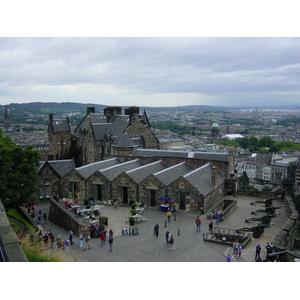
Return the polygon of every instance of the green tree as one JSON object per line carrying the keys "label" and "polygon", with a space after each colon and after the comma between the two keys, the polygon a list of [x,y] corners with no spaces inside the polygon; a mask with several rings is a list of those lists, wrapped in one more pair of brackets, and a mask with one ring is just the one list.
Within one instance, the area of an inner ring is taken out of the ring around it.
{"label": "green tree", "polygon": [[272,188],[268,186],[264,186],[262,189],[262,191],[272,191]]}
{"label": "green tree", "polygon": [[260,154],[267,154],[269,151],[267,147],[261,147],[258,152]]}
{"label": "green tree", "polygon": [[249,186],[249,178],[245,170],[240,178],[239,176],[239,187],[242,189],[244,189]]}
{"label": "green tree", "polygon": [[36,170],[40,159],[40,155],[38,151],[34,150],[32,146],[28,146],[24,149],[12,142],[10,138],[3,136],[0,130],[0,198],[6,209],[19,205],[25,202],[29,202],[34,199],[32,195],[37,189],[37,185],[38,175]]}
{"label": "green tree", "polygon": [[259,138],[258,145],[256,145],[260,148],[264,147],[268,147],[268,148],[273,146],[275,142],[272,140],[270,136],[263,136],[260,140]]}
{"label": "green tree", "polygon": [[249,140],[250,139],[245,137],[243,138],[239,138],[236,140],[243,149],[249,149],[250,145],[251,145]]}

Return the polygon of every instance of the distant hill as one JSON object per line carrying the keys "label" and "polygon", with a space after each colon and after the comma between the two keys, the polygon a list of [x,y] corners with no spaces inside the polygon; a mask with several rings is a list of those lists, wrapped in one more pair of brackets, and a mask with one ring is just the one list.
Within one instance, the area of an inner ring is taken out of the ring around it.
{"label": "distant hill", "polygon": [[[70,113],[75,112],[86,113],[88,105],[95,107],[95,111],[99,113],[103,113],[103,109],[108,105],[99,104],[67,102],[58,103],[56,102],[33,102],[29,103],[20,104],[16,103],[7,105],[9,112],[10,117],[14,117],[15,115],[46,114],[51,114],[49,113],[58,114]],[[257,107],[243,106],[233,106],[229,107],[202,105],[186,105],[188,106],[164,107],[148,107],[140,106],[140,111],[146,110],[147,111],[192,111],[196,110],[205,111],[224,111],[233,110],[250,109],[254,109]],[[300,109],[300,106],[259,106],[258,109]],[[0,112],[2,111],[0,118],[2,119],[5,105],[0,105]],[[123,109],[129,106],[122,106]]]}
{"label": "distant hill", "polygon": [[[40,114],[58,113],[75,112],[80,112],[85,113],[88,106],[94,106],[97,112],[103,111],[103,109],[106,105],[75,103],[71,102],[55,103],[57,102],[30,102],[32,103],[13,104],[7,105],[10,112],[10,115],[14,115],[14,113],[21,112],[25,113]],[[5,105],[1,105],[2,109],[4,110]]]}

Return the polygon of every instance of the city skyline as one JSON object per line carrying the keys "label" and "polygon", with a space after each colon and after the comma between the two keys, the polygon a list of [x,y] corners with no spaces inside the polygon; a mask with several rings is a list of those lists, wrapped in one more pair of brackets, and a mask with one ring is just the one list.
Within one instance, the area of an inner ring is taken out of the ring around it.
{"label": "city skyline", "polygon": [[61,38],[13,38],[0,38],[0,104],[39,102],[72,102],[127,106],[131,105],[161,107],[192,105],[233,106],[253,106],[258,107],[266,105],[298,105],[300,101],[300,63],[299,58],[300,38],[277,38],[209,38],[147,38]]}

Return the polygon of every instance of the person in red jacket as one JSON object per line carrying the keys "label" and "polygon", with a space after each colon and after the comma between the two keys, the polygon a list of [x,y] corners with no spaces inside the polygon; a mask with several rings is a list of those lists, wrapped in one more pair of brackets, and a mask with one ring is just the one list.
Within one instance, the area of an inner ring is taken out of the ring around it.
{"label": "person in red jacket", "polygon": [[198,215],[195,221],[196,225],[196,232],[200,232],[201,219],[199,217]]}
{"label": "person in red jacket", "polygon": [[101,232],[99,236],[99,237],[101,240],[100,248],[101,247],[103,246],[101,245],[105,245],[105,236],[104,232]]}

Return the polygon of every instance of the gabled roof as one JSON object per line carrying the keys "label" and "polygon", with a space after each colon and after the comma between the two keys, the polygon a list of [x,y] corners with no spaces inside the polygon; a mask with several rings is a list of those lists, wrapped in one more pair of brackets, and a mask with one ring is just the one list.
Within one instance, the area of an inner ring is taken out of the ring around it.
{"label": "gabled roof", "polygon": [[103,169],[99,170],[102,175],[106,177],[109,181],[112,181],[113,180],[123,172],[130,171],[128,170],[134,169],[140,166],[144,165],[139,159],[135,159],[137,160],[134,160],[126,162],[113,166]]}
{"label": "gabled roof", "polygon": [[104,169],[121,163],[119,159],[115,158],[111,158],[113,159],[109,159],[92,163],[93,164],[90,164],[76,168],[76,170],[85,180],[98,170]]}
{"label": "gabled roof", "polygon": [[128,115],[123,115],[118,114],[114,115],[110,122],[111,122],[111,125],[107,133],[108,136],[112,135],[113,136],[121,136],[124,132],[129,123],[129,119],[130,119]]}
{"label": "gabled roof", "polygon": [[153,173],[155,173],[167,168],[167,165],[163,162],[161,160],[159,161],[142,166],[128,171],[125,173],[129,176],[137,183],[139,183],[147,177]]}
{"label": "gabled roof", "polygon": [[53,131],[54,132],[70,132],[71,130],[69,122],[67,118],[65,119],[53,119],[51,123]]}
{"label": "gabled roof", "polygon": [[200,193],[205,196],[211,192],[216,186],[218,186],[225,181],[225,177],[221,172],[216,169],[216,185],[212,185],[212,169],[213,165],[210,163],[208,163],[182,176],[184,178],[196,188],[198,189],[199,193]]}
{"label": "gabled roof", "polygon": [[102,115],[104,114],[94,113],[88,113],[88,115],[87,113],[76,128],[75,127],[74,133],[77,137],[79,134],[80,129],[85,129],[87,130],[89,122],[90,122],[93,124],[99,124],[103,123],[108,124],[106,121],[106,116]]}
{"label": "gabled roof", "polygon": [[152,174],[164,184],[167,186],[168,185],[179,177],[191,171],[193,169],[185,162],[183,162],[176,165],[169,167],[168,168],[158,172]]}
{"label": "gabled roof", "polygon": [[96,141],[103,140],[105,135],[107,135],[107,133],[111,125],[111,123],[92,123],[91,125],[94,137]]}
{"label": "gabled roof", "polygon": [[71,159],[67,160],[58,160],[48,161],[42,162],[38,171],[40,173],[46,166],[50,166],[48,167],[53,170],[54,174],[55,173],[61,178],[67,174],[69,172],[75,168],[75,165],[73,160]]}

